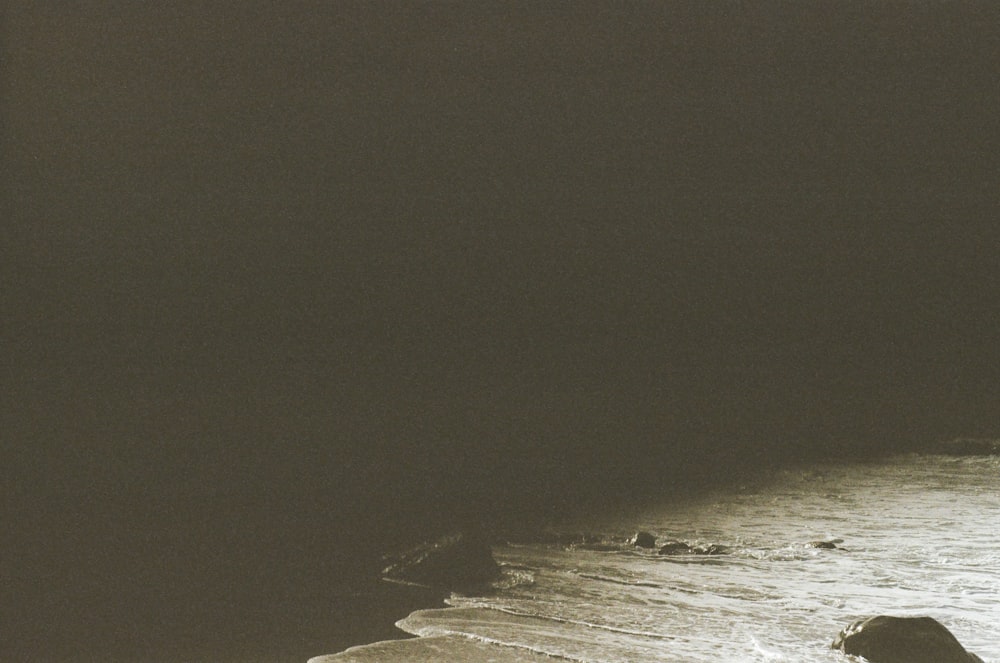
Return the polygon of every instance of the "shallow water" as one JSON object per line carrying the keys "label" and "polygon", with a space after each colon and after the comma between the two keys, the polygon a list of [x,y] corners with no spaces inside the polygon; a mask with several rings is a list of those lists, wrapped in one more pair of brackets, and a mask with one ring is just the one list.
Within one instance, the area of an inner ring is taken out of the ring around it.
{"label": "shallow water", "polygon": [[[779,473],[756,485],[631,514],[585,518],[562,526],[563,531],[605,532],[605,545],[504,545],[493,550],[507,574],[495,596],[452,596],[449,609],[417,611],[397,624],[402,630],[424,637],[356,648],[322,660],[330,662],[457,660],[532,661],[541,653],[580,662],[644,661],[846,661],[828,646],[840,629],[855,619],[878,614],[933,616],[947,626],[967,648],[988,661],[1000,661],[1000,475],[1000,457],[956,458],[913,454],[872,465],[825,466]],[[729,547],[728,555],[661,555],[628,547],[623,538],[637,529],[651,531],[662,542],[675,539],[695,544],[719,544]],[[818,549],[807,544],[816,540],[836,541],[837,549]]]}

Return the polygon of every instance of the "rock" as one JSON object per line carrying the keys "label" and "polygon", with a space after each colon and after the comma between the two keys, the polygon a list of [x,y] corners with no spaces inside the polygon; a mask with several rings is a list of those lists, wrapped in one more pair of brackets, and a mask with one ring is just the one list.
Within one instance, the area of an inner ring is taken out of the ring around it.
{"label": "rock", "polygon": [[395,556],[393,562],[383,570],[382,575],[385,580],[409,583],[452,590],[469,589],[487,584],[500,577],[500,570],[485,539],[467,534],[458,533],[422,544]]}
{"label": "rock", "polygon": [[660,547],[658,550],[658,555],[673,555],[690,554],[692,553],[692,549],[690,545],[684,542],[678,541],[669,541]]}
{"label": "rock", "polygon": [[656,539],[654,535],[648,532],[640,531],[635,534],[629,539],[628,543],[634,547],[651,549],[656,547]]}
{"label": "rock", "polygon": [[820,549],[838,549],[838,546],[834,542],[830,541],[812,541],[806,544],[808,547]]}
{"label": "rock", "polygon": [[833,648],[838,649],[849,655],[862,656],[871,663],[984,663],[979,657],[966,651],[954,636],[940,623],[929,617],[906,617],[877,616],[862,620],[856,621],[843,630],[832,644]]}

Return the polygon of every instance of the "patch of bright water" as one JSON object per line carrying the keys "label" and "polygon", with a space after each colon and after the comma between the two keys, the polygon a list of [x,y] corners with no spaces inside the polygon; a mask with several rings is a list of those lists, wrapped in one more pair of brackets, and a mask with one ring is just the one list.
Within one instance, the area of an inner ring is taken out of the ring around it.
{"label": "patch of bright water", "polygon": [[[621,546],[507,545],[493,551],[514,578],[492,596],[451,597],[451,608],[415,612],[397,625],[420,638],[356,648],[323,661],[534,661],[542,654],[586,663],[688,661],[695,663],[752,661],[841,662],[848,660],[828,646],[840,629],[857,618],[879,614],[933,616],[949,628],[967,648],[987,661],[1000,661],[1000,497],[1000,458],[908,455],[875,465],[816,467],[808,471],[788,471],[761,485],[610,519],[586,519],[566,524],[565,531],[601,531],[618,540],[636,530],[648,530],[659,538],[728,546],[730,554],[662,556]],[[814,540],[837,540],[837,550],[809,547]]]}

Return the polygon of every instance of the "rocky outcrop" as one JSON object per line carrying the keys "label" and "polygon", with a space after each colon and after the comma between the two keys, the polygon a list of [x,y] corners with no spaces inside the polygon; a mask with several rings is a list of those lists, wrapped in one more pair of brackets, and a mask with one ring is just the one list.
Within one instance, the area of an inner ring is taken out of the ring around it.
{"label": "rocky outcrop", "polygon": [[483,537],[459,533],[422,544],[390,558],[391,562],[382,572],[383,579],[451,590],[470,589],[488,584],[500,577],[500,569],[492,554],[489,544]]}
{"label": "rocky outcrop", "polygon": [[847,654],[864,657],[871,663],[984,663],[979,657],[966,651],[951,632],[931,617],[905,617],[877,616],[855,622],[843,630],[832,644],[833,648],[838,649]]}

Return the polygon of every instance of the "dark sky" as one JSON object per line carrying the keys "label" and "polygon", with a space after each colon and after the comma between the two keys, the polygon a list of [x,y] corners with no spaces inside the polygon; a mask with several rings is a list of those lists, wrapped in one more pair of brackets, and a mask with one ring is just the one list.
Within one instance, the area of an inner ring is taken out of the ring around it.
{"label": "dark sky", "polygon": [[997,294],[1000,15],[994,3],[713,2],[617,3],[251,3],[8,2],[4,16],[3,139],[6,232],[2,243],[5,446],[17,455],[15,491],[45,475],[63,490],[108,490],[136,472],[156,500],[180,485],[241,485],[257,480],[314,487],[332,477],[374,485],[416,468],[447,476],[473,467],[477,478],[514,466],[605,471],[627,477],[644,458],[684,460],[682,449],[886,445],[929,437],[997,433]]}

